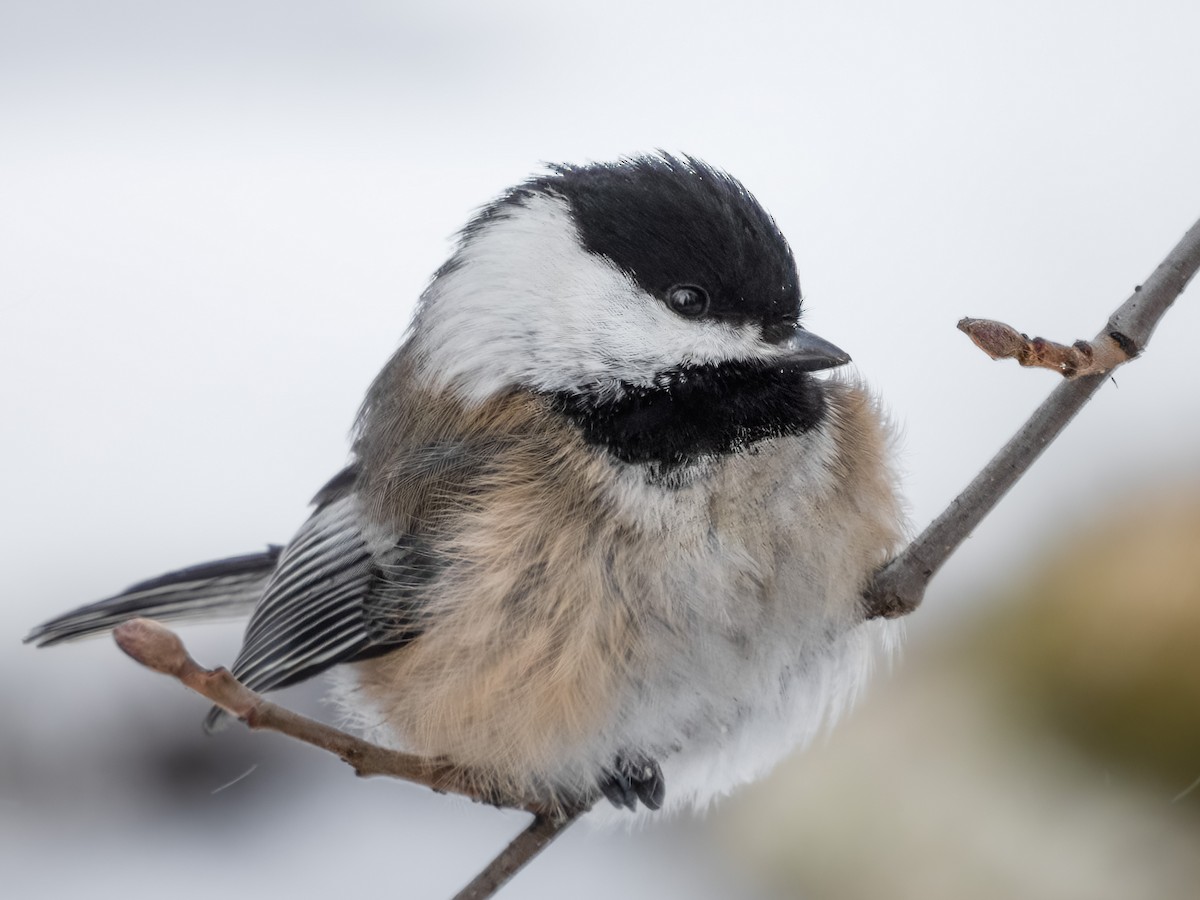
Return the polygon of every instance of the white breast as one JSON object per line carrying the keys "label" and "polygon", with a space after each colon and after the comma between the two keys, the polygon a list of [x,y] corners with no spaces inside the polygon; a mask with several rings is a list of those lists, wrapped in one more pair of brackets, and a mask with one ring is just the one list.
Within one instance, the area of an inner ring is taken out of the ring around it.
{"label": "white breast", "polygon": [[862,624],[859,604],[862,588],[900,533],[894,502],[873,505],[843,482],[846,470],[836,419],[830,427],[798,436],[765,441],[746,452],[697,468],[687,484],[669,489],[647,482],[637,467],[628,467],[615,492],[618,506],[658,551],[658,615],[646,623],[654,656],[622,704],[625,713],[612,738],[614,747],[656,749],[667,782],[667,806],[702,806],[737,785],[760,777],[788,753],[809,741],[855,700],[880,649],[889,650],[898,642],[899,624],[880,621]]}

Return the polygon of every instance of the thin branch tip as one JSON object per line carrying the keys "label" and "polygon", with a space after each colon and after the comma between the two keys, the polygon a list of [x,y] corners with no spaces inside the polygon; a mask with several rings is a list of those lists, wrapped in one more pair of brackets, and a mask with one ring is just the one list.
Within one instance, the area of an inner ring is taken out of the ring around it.
{"label": "thin branch tip", "polygon": [[144,618],[136,618],[118,625],[113,632],[114,641],[124,653],[142,665],[164,674],[178,677],[194,663],[178,635],[158,622]]}
{"label": "thin branch tip", "polygon": [[124,652],[143,665],[173,678],[218,706],[250,728],[275,731],[338,756],[360,777],[387,776],[407,781],[441,793],[457,794],[490,805],[543,815],[547,809],[538,803],[498,802],[493,798],[481,795],[466,773],[440,759],[432,759],[383,747],[273,703],[246,686],[225,667],[209,669],[202,666],[189,655],[181,638],[167,627],[148,619],[133,619],[114,629],[114,640]]}
{"label": "thin branch tip", "polygon": [[964,317],[957,324],[957,328],[965,334],[993,360],[1014,358],[1021,366],[1050,369],[1067,378],[1106,373],[1137,355],[1138,351],[1135,343],[1119,331],[1111,331],[1091,341],[1078,340],[1068,346],[1040,337],[1033,338],[1004,323],[994,320]]}

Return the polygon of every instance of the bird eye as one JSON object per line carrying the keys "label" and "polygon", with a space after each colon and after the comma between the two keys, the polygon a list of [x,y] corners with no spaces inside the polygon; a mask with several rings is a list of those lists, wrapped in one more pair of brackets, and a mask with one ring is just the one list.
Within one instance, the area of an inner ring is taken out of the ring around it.
{"label": "bird eye", "polygon": [[709,300],[707,292],[701,287],[694,285],[678,285],[671,288],[667,293],[667,303],[672,310],[681,315],[690,318],[695,318],[704,314],[708,310]]}

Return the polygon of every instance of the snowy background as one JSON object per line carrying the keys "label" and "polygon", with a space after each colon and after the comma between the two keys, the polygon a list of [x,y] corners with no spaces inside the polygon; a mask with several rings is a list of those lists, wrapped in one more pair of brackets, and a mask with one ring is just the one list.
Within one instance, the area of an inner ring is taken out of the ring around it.
{"label": "snowy background", "polygon": [[[313,492],[345,462],[347,433],[366,384],[398,343],[418,294],[472,210],[548,161],[604,160],[657,148],[694,154],[737,175],[775,216],[796,251],[812,329],[847,349],[903,427],[906,489],[917,528],[936,515],[1054,385],[1055,375],[989,362],[953,326],[961,315],[992,317],[1058,340],[1091,337],[1200,214],[1200,6],[1192,2],[826,3],[546,3],[72,2],[7,0],[0,4],[0,425],[4,602],[0,616],[0,860],[11,895],[123,897],[240,895],[268,884],[299,898],[355,887],[391,896],[448,897],[522,821],[392,783],[362,782],[307,749],[259,735],[198,736],[203,702],[133,667],[105,640],[38,653],[18,641],[36,621],[168,569],[287,540]],[[1195,286],[1169,315],[1144,359],[1120,372],[949,565],[914,618],[902,672],[985,613],[996,588],[1063,536],[1119,516],[1141,489],[1200,479],[1200,383],[1193,358],[1200,308]],[[729,837],[749,801],[742,798],[702,822],[680,822],[631,834],[574,831],[513,885],[511,896],[581,896],[847,896],[837,887],[784,879]],[[194,652],[212,665],[233,658],[240,630],[214,625],[188,632]],[[862,770],[911,774],[882,731]],[[837,832],[842,793],[810,815],[845,846],[858,838]],[[888,864],[897,883],[923,862],[914,855]],[[997,839],[1016,842],[1027,825],[1017,812]],[[931,801],[950,788],[923,781]],[[311,710],[315,691],[292,697]],[[822,766],[816,754],[788,766]],[[786,779],[765,794],[786,798]]]}

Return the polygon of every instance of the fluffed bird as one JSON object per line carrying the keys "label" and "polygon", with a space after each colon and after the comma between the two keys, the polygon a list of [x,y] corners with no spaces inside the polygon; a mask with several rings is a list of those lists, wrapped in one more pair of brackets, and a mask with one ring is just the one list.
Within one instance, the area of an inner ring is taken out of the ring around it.
{"label": "fluffed bird", "polygon": [[255,691],[281,688],[338,666],[336,700],[373,738],[454,765],[480,794],[508,803],[580,804],[603,794],[619,808],[700,805],[767,770],[853,699],[879,645],[893,639],[895,624],[867,620],[861,595],[872,574],[896,551],[904,526],[891,459],[892,431],[871,394],[850,375],[814,376],[848,362],[847,353],[801,326],[801,294],[793,254],[773,219],[736,179],[693,158],[660,154],[601,164],[555,166],[506,192],[474,217],[423,294],[407,335],[368,391],[356,423],[351,463],[317,493],[311,515],[288,545],[173,572],[39,625],[26,639],[43,646],[107,630],[135,615],[171,620],[250,612],[246,635],[231,672]]}

